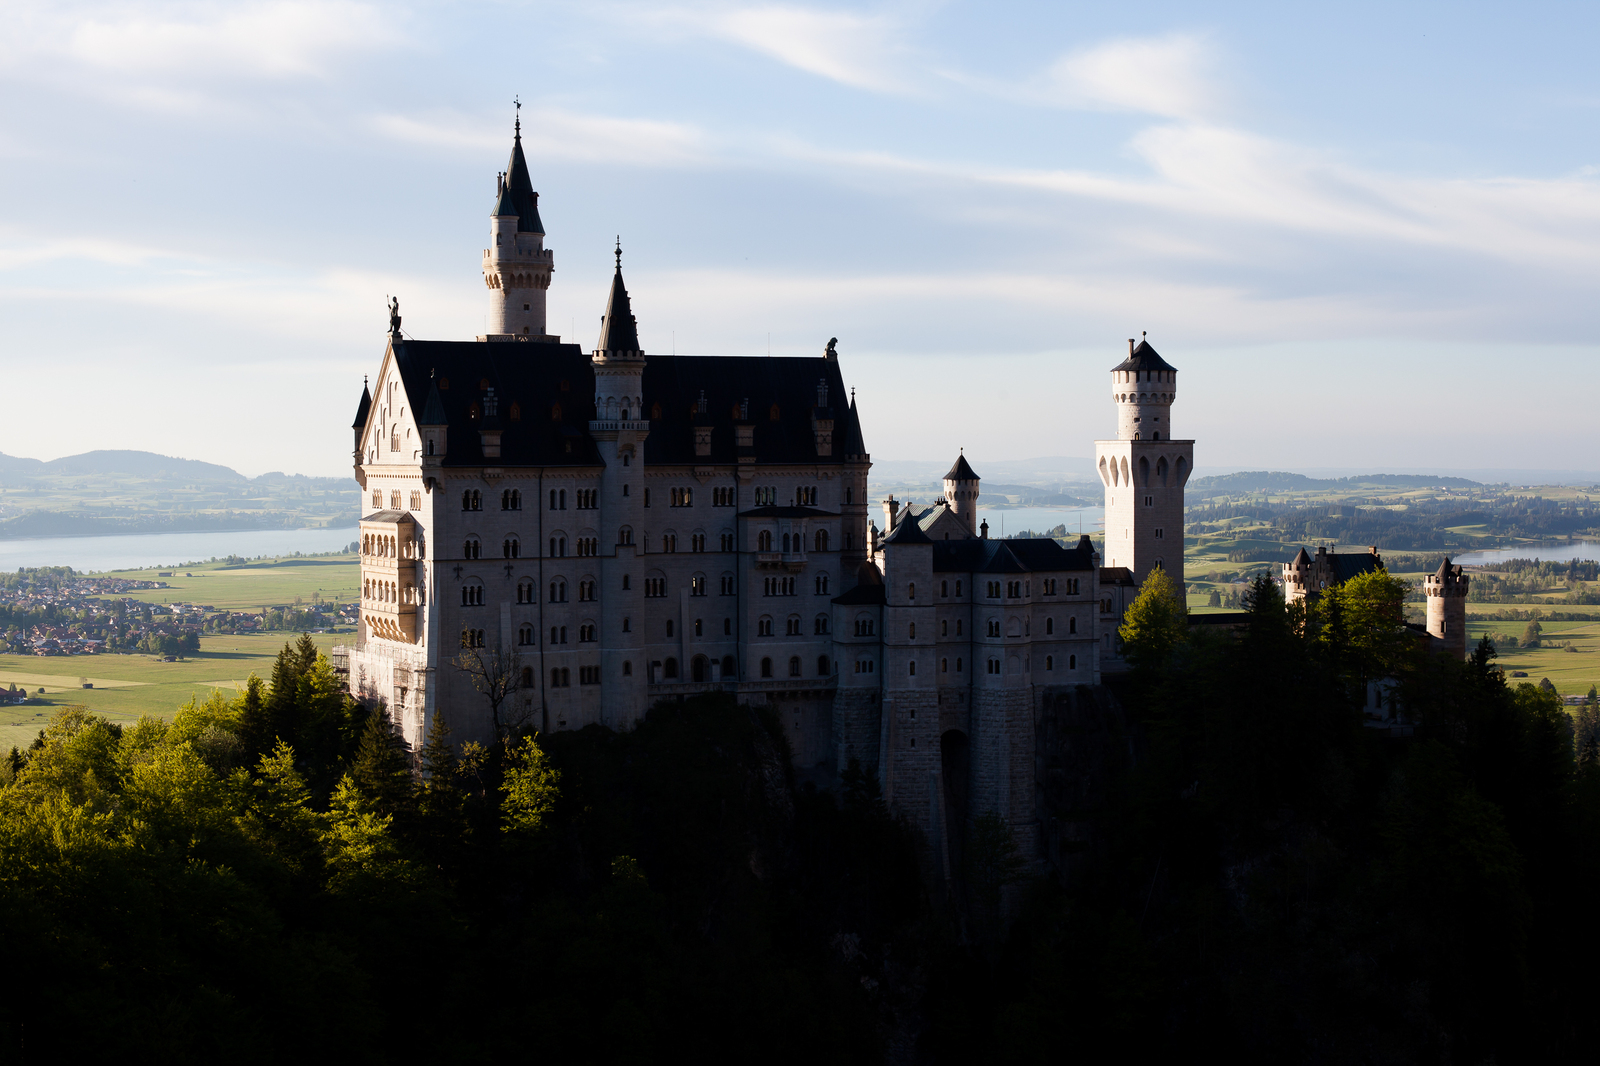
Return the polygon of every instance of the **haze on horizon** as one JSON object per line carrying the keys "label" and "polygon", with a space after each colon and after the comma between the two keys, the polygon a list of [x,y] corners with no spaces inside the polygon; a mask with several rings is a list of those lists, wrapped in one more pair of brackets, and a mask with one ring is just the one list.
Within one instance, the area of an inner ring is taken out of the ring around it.
{"label": "haze on horizon", "polygon": [[0,53],[0,342],[7,384],[0,453],[46,459],[102,448],[142,449],[229,465],[243,472],[347,473],[353,407],[384,346],[385,295],[398,295],[409,335],[461,339],[482,331],[486,303],[479,262],[517,95],[555,267],[550,329],[592,346],[617,233],[644,345],[659,353],[817,355],[834,335],[876,459],[1079,457],[1114,427],[1106,373],[1140,330],[1182,373],[1175,432],[1197,438],[1197,470],[1588,468],[1600,431],[1579,407],[1596,382],[1600,248],[1600,76],[1588,54],[1600,17],[1589,5],[1347,5],[1335,12],[1263,4],[1192,5],[557,3],[371,5],[357,2],[44,3],[10,2]]}

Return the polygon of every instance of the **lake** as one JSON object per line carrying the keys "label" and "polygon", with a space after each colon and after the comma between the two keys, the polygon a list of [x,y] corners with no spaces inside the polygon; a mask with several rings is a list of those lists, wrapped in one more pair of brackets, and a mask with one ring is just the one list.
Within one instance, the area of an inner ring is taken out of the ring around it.
{"label": "lake", "polygon": [[99,571],[145,567],[163,567],[235,555],[246,557],[328,553],[342,550],[359,538],[356,526],[333,529],[318,529],[199,532],[0,540],[0,570],[15,570],[21,567],[68,566],[81,571]]}
{"label": "lake", "polygon": [[1465,565],[1481,565],[1515,558],[1532,559],[1543,561],[1565,561],[1573,559],[1600,559],[1600,542],[1582,542],[1543,547],[1519,547],[1507,549],[1466,553],[1452,558],[1453,563]]}

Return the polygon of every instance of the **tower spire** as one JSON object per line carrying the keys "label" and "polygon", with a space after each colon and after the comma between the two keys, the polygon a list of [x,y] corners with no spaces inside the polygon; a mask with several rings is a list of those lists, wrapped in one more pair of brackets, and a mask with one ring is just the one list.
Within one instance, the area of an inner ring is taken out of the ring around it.
{"label": "tower spire", "polygon": [[636,321],[631,309],[631,303],[620,269],[621,252],[619,235],[614,253],[616,257],[616,269],[605,315],[602,321],[602,331],[596,350],[603,352],[637,352],[641,350],[638,339]]}

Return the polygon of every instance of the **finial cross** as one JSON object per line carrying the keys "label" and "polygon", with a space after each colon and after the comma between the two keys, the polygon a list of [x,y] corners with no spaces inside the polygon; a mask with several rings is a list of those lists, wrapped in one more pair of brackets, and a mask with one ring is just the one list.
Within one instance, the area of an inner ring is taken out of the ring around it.
{"label": "finial cross", "polygon": [[620,258],[622,253],[620,246],[620,235],[618,235],[616,239],[616,247],[614,252],[616,259],[616,268],[620,273]]}
{"label": "finial cross", "polygon": [[514,97],[514,103],[516,110],[515,131],[520,134],[520,94]]}

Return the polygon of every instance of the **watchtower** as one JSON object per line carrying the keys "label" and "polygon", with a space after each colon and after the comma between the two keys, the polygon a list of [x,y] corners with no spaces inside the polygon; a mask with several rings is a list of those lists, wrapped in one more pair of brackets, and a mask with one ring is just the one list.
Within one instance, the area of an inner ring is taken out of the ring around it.
{"label": "watchtower", "polygon": [[520,117],[516,124],[514,143],[507,171],[497,176],[497,198],[492,213],[491,246],[483,252],[483,275],[490,294],[488,334],[482,339],[555,342],[560,338],[546,335],[546,296],[553,270],[553,253],[542,245],[545,235],[538,209],[538,193],[534,191],[520,140]]}
{"label": "watchtower", "polygon": [[1169,414],[1176,395],[1176,369],[1165,361],[1146,340],[1129,340],[1129,357],[1112,369],[1113,398],[1118,412],[1118,438],[1096,442],[1096,464],[1106,492],[1104,566],[1129,569],[1136,584],[1142,584],[1151,570],[1164,567],[1183,588],[1183,490],[1193,466],[1193,440],[1174,440]]}
{"label": "watchtower", "polygon": [[1453,566],[1447,556],[1436,572],[1424,580],[1424,589],[1427,601],[1427,631],[1441,643],[1443,652],[1457,659],[1465,659],[1467,650],[1466,605],[1469,579],[1458,564]]}

